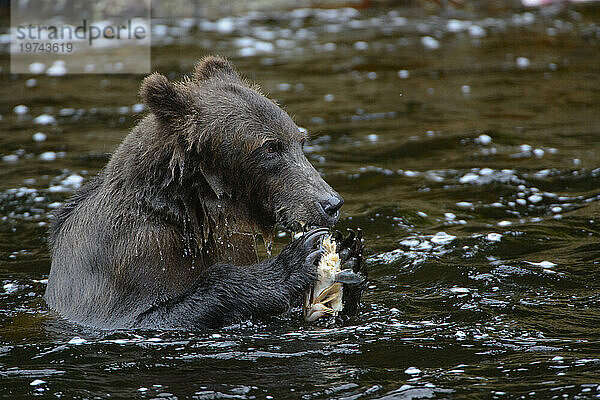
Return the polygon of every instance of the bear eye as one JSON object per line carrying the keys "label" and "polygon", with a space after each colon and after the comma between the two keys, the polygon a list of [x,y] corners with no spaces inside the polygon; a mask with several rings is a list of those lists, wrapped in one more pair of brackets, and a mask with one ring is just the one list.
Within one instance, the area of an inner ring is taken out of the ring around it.
{"label": "bear eye", "polygon": [[271,141],[267,143],[266,148],[266,152],[271,154],[276,153],[277,153],[279,148],[278,143],[274,141]]}

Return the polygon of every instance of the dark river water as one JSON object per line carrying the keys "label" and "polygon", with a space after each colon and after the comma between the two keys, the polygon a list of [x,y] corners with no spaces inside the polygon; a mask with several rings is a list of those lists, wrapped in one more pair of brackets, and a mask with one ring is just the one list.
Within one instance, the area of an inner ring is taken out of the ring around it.
{"label": "dark river water", "polygon": [[[141,76],[83,76],[9,75],[6,46],[1,53],[0,144],[0,397],[5,398],[223,398],[246,399],[591,398],[600,396],[600,8],[586,8],[500,11],[494,10],[431,16],[414,9],[306,10],[247,15],[215,21],[154,21],[152,66],[175,80],[190,72],[195,61],[210,52],[228,56],[247,77],[260,83],[313,137],[305,149],[311,161],[346,201],[339,227],[361,227],[365,234],[370,282],[359,317],[344,327],[325,328],[303,324],[297,313],[268,324],[249,323],[207,332],[117,331],[101,332],[75,326],[48,312],[42,297],[50,266],[46,235],[50,213],[107,162],[109,155],[144,112],[136,95]],[[288,232],[280,231],[276,249],[290,241]]]}

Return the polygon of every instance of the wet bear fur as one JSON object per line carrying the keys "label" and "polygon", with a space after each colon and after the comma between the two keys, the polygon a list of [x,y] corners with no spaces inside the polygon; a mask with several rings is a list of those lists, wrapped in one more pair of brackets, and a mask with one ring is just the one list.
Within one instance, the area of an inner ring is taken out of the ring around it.
{"label": "wet bear fur", "polygon": [[330,227],[337,221],[342,200],[311,165],[301,151],[305,135],[282,109],[261,94],[257,87],[242,79],[226,59],[209,56],[197,64],[192,77],[179,82],[171,82],[156,72],[141,83],[140,94],[149,111],[119,146],[104,169],[84,186],[55,213],[51,224],[50,241],[52,262],[45,299],[50,308],[72,321],[101,328],[194,328],[217,327],[250,318],[260,318],[285,312],[314,281],[319,239],[327,230],[315,230],[290,243],[279,255],[258,262],[253,234],[271,235],[277,223],[290,230],[300,230],[303,226]]}

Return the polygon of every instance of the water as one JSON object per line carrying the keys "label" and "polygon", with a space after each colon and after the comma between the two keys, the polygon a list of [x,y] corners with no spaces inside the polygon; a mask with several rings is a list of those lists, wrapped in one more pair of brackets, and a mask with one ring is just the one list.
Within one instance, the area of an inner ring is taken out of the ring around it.
{"label": "water", "polygon": [[[597,6],[567,10],[481,12],[435,17],[413,9],[309,10],[274,13],[279,20],[257,13],[189,30],[188,19],[173,29],[156,21],[153,54],[154,67],[175,79],[190,71],[197,58],[209,52],[229,56],[244,74],[257,81],[312,134],[306,149],[309,158],[346,201],[339,227],[361,227],[365,233],[371,282],[359,317],[349,325],[334,330],[304,325],[299,313],[268,323],[246,324],[208,332],[94,331],[69,324],[47,311],[42,298],[50,264],[46,236],[48,216],[69,194],[102,167],[118,143],[143,112],[137,97],[138,76],[9,76],[7,55],[2,53],[0,211],[0,394],[9,399],[35,395],[70,398],[306,398],[591,398],[600,394],[600,116],[600,24]],[[277,233],[273,253],[290,240],[288,232]]]}

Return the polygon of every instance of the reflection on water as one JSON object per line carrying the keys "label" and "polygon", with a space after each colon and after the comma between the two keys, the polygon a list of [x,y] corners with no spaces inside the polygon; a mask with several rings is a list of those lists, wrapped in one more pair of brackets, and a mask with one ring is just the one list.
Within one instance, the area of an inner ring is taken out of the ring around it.
{"label": "reflection on water", "polygon": [[[258,82],[313,135],[305,150],[311,160],[346,200],[340,227],[362,227],[367,239],[371,282],[361,315],[350,325],[331,330],[303,325],[297,313],[266,325],[248,323],[210,332],[98,332],[71,325],[48,313],[42,299],[50,263],[45,238],[49,213],[102,167],[109,154],[145,111],[136,96],[139,76],[12,76],[7,73],[8,55],[2,54],[0,206],[0,333],[1,393],[11,398],[34,394],[62,397],[175,398],[328,398],[537,397],[594,397],[600,393],[598,326],[600,322],[600,139],[600,32],[597,7],[549,13],[543,10],[491,15],[424,16],[417,10],[298,10],[207,21],[155,21],[153,59],[156,68],[175,79],[190,71],[195,60],[209,52],[229,56],[246,75]],[[289,240],[288,232],[277,234],[276,252]]]}

